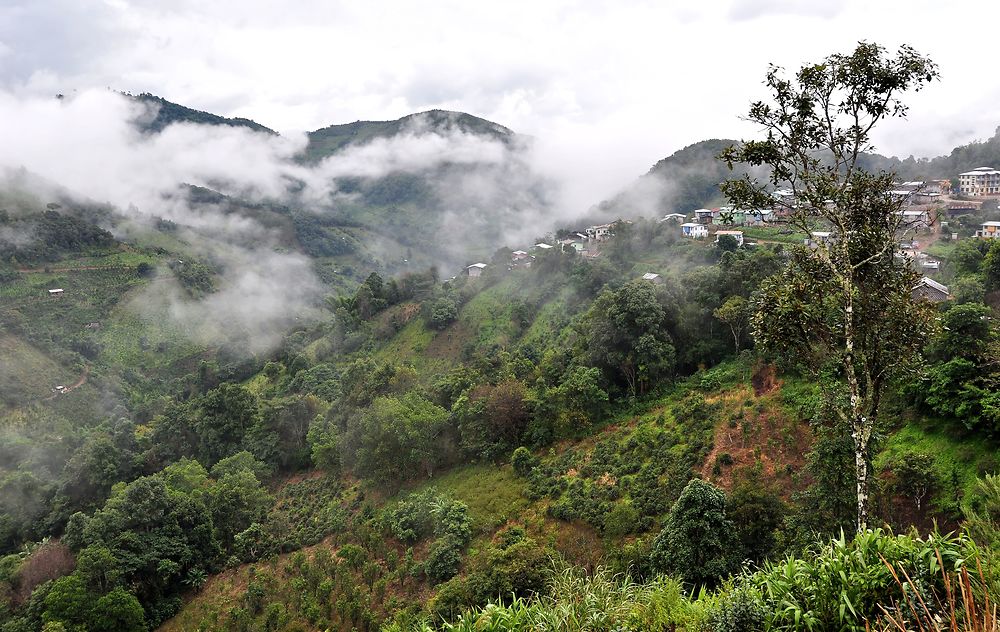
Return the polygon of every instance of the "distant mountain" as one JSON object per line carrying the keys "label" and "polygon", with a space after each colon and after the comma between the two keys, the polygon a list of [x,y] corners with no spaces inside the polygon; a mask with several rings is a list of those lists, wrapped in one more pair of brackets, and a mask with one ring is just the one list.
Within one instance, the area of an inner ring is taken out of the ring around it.
{"label": "distant mountain", "polygon": [[305,162],[314,162],[332,154],[350,145],[361,145],[378,138],[390,138],[406,131],[427,131],[443,133],[457,131],[468,134],[485,136],[510,144],[518,137],[513,131],[501,125],[466,113],[441,110],[432,110],[405,116],[399,119],[390,121],[360,121],[344,124],[337,124],[308,133],[309,142],[305,152]]}
{"label": "distant mountain", "polygon": [[732,172],[716,157],[724,149],[737,141],[725,139],[709,139],[688,146],[659,161],[646,173],[613,198],[600,204],[598,208],[601,213],[610,216],[653,216],[673,212],[687,213],[696,209],[721,204],[723,200],[718,184],[728,178],[745,173],[745,169],[739,167]]}
{"label": "distant mountain", "polygon": [[138,122],[141,131],[149,133],[158,133],[172,123],[184,122],[207,125],[222,125],[234,127],[244,127],[259,132],[276,135],[276,132],[249,119],[241,118],[229,118],[194,109],[168,101],[164,98],[147,93],[143,93],[135,96],[128,95],[136,101],[154,107],[157,113],[152,120]]}
{"label": "distant mountain", "polygon": [[370,143],[407,137],[450,136],[457,133],[500,144],[503,151],[482,162],[463,160],[450,161],[447,155],[425,165],[410,166],[377,176],[350,176],[336,178],[337,196],[330,201],[330,215],[341,223],[362,227],[403,244],[415,253],[430,253],[443,267],[463,266],[469,257],[485,257],[507,242],[531,238],[552,227],[542,226],[541,218],[549,205],[550,183],[532,171],[525,152],[531,139],[496,123],[465,113],[432,109],[390,121],[363,121],[331,126],[311,132],[302,159],[306,163],[314,163]]}
{"label": "distant mountain", "polygon": [[[723,180],[746,173],[746,167],[737,167],[732,173],[716,156],[726,147],[739,141],[727,139],[709,139],[688,146],[657,162],[650,170],[610,200],[601,203],[596,210],[605,216],[618,215],[644,215],[649,216],[671,212],[687,213],[695,209],[725,204],[718,186]],[[985,141],[977,141],[954,148],[949,154],[928,159],[910,157],[903,159],[872,153],[864,154],[859,162],[862,167],[871,171],[882,170],[895,173],[900,180],[951,179],[963,172],[982,166],[1000,167],[1000,126],[994,135]]]}
{"label": "distant mountain", "polygon": [[873,154],[868,154],[862,162],[864,167],[871,170],[878,169],[895,172],[901,179],[908,180],[937,179],[955,178],[960,173],[982,166],[1000,167],[1000,127],[998,127],[992,137],[984,141],[976,141],[954,148],[949,154],[929,159],[909,157],[904,159]]}

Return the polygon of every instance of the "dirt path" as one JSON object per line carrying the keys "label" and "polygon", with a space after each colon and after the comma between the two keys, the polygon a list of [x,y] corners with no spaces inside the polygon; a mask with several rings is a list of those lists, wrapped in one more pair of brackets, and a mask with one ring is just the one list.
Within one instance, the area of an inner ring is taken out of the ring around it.
{"label": "dirt path", "polygon": [[87,382],[89,374],[89,366],[85,366],[83,372],[77,381],[60,392],[55,392],[48,397],[43,401],[49,401],[60,395],[63,395],[72,391],[78,388]]}

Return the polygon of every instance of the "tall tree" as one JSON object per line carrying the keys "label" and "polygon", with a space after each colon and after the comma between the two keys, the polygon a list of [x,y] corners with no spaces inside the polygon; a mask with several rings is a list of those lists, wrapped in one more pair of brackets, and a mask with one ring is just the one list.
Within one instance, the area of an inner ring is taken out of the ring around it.
{"label": "tall tree", "polygon": [[653,542],[651,554],[652,563],[657,570],[678,574],[687,582],[695,586],[715,586],[729,574],[738,568],[741,551],[734,526],[726,513],[727,500],[724,492],[710,483],[699,479],[691,479],[670,511],[665,526]]}
{"label": "tall tree", "polygon": [[591,365],[605,369],[613,379],[620,377],[624,378],[630,395],[644,394],[649,386],[657,380],[670,375],[676,363],[676,353],[670,332],[672,323],[653,286],[645,281],[632,281],[615,290],[605,290],[595,301],[585,319],[589,328],[586,338],[586,352]]}
{"label": "tall tree", "polygon": [[877,44],[861,42],[851,54],[832,54],[819,63],[805,65],[789,79],[780,68],[771,66],[765,77],[771,101],[752,103],[748,119],[766,130],[766,139],[742,142],[725,150],[720,157],[731,168],[740,163],[770,168],[770,177],[764,182],[749,174],[723,183],[723,191],[734,206],[741,209],[766,208],[776,205],[775,188],[790,188],[792,195],[777,203],[790,224],[804,233],[826,229],[833,237],[795,250],[784,274],[763,284],[752,325],[761,348],[783,350],[840,372],[845,404],[836,408],[849,427],[854,444],[857,487],[857,528],[867,528],[871,445],[881,398],[889,381],[918,353],[930,324],[928,306],[915,303],[911,297],[915,274],[894,257],[899,235],[906,232],[900,199],[892,194],[894,174],[864,171],[858,160],[873,149],[869,134],[881,120],[905,116],[908,107],[900,100],[901,93],[918,90],[938,76],[937,65],[905,45],[893,55]]}

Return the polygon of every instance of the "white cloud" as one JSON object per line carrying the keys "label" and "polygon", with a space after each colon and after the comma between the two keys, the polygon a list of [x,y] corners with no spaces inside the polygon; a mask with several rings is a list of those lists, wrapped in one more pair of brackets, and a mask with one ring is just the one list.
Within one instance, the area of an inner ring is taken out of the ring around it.
{"label": "white cloud", "polygon": [[436,107],[467,111],[540,138],[550,156],[578,169],[579,198],[601,199],[672,151],[706,137],[748,136],[755,132],[739,120],[752,99],[762,96],[761,79],[769,61],[792,68],[867,39],[893,46],[908,42],[940,62],[943,81],[915,99],[908,124],[889,126],[875,138],[882,150],[900,155],[945,153],[956,143],[989,136],[1000,119],[1000,84],[982,80],[972,59],[989,59],[1000,6],[983,0],[943,15],[940,3],[895,1],[875,3],[841,0],[821,4],[788,0],[739,0],[729,3],[690,3],[516,0],[502,5],[448,1],[416,4],[402,0],[274,3],[261,0],[182,1],[118,0],[101,4],[85,0],[8,0],[0,11],[0,87],[43,94],[106,86],[133,91],[149,91],[199,109],[254,119],[279,130],[305,130],[348,121],[388,119]]}

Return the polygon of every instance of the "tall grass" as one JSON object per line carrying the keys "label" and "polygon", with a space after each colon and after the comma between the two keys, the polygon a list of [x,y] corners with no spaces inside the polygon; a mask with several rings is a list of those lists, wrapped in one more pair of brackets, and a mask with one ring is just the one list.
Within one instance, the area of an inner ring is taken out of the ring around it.
{"label": "tall grass", "polygon": [[755,571],[745,571],[714,592],[698,591],[689,595],[678,581],[662,576],[645,583],[601,569],[590,577],[574,569],[559,571],[551,581],[547,595],[528,600],[519,599],[475,609],[450,622],[426,622],[412,628],[401,626],[385,628],[386,632],[432,631],[470,632],[802,632],[999,632],[996,607],[987,573],[979,566],[980,552],[973,541],[964,535],[896,535],[874,529],[850,539],[842,536],[800,557],[767,564]]}
{"label": "tall grass", "polygon": [[941,570],[943,590],[933,592],[925,598],[919,590],[913,590],[914,582],[904,568],[897,568],[885,561],[904,597],[890,607],[882,607],[883,615],[873,629],[879,632],[1000,632],[1000,621],[997,616],[997,605],[990,593],[990,585],[981,565],[977,563],[976,573],[972,573],[966,566],[955,572],[948,572],[942,562]]}

